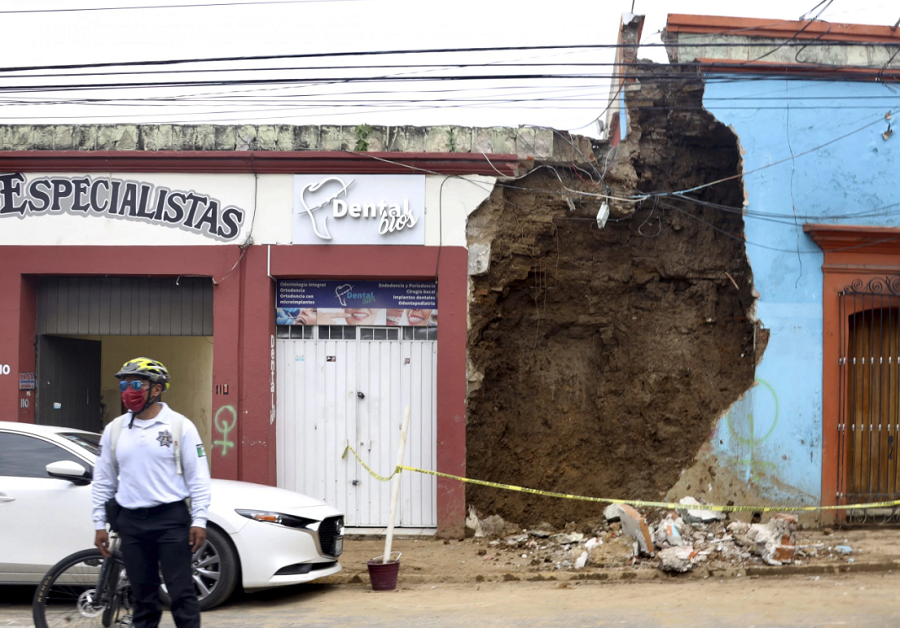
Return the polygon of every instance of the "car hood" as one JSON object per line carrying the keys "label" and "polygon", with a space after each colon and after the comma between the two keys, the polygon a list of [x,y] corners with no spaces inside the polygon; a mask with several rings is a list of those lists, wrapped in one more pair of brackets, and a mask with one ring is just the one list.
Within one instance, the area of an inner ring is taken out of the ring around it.
{"label": "car hood", "polygon": [[289,509],[305,508],[327,506],[323,501],[295,492],[270,486],[239,481],[212,479],[211,484],[211,493],[213,508],[218,509],[252,509],[272,511],[283,511]]}

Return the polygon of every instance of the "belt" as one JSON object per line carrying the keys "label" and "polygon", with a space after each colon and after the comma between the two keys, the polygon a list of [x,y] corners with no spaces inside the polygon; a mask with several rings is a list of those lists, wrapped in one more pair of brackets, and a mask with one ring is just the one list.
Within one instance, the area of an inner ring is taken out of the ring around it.
{"label": "belt", "polygon": [[186,508],[187,506],[185,500],[163,504],[155,506],[135,509],[122,508],[122,512],[127,513],[131,516],[142,519],[161,513],[181,507]]}

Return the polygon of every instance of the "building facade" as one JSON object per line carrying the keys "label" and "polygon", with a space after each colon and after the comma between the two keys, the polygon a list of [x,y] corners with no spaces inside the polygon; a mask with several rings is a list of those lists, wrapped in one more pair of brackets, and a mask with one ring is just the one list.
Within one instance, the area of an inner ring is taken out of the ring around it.
{"label": "building facade", "polygon": [[[896,450],[900,420],[897,330],[900,292],[900,194],[893,175],[900,164],[900,149],[891,127],[896,112],[896,94],[891,85],[900,70],[900,32],[890,27],[677,15],[670,15],[665,35],[671,61],[700,70],[704,84],[703,107],[732,130],[740,149],[745,202],[737,210],[744,218],[747,257],[753,273],[754,315],[769,339],[755,372],[756,383],[719,421],[703,456],[714,455],[721,468],[755,485],[755,497],[776,502],[830,505],[894,500],[900,490]],[[699,194],[696,188],[680,195],[689,202]]]}
{"label": "building facade", "polygon": [[[353,128],[233,127],[4,127],[0,157],[0,280],[4,296],[0,312],[0,403],[12,420],[69,426],[96,431],[121,412],[114,373],[123,361],[140,354],[166,362],[174,379],[166,399],[196,422],[209,452],[214,476],[286,487],[320,498],[344,510],[349,527],[378,528],[387,525],[389,489],[369,476],[352,456],[340,456],[351,445],[376,469],[387,473],[394,465],[404,407],[412,407],[406,463],[465,476],[466,348],[469,256],[466,241],[466,219],[492,193],[497,178],[517,175],[542,143],[545,156],[553,152],[553,136],[531,129],[455,129],[457,151],[468,137],[466,152],[451,152],[443,144],[449,129],[376,129],[369,138],[372,153],[345,150]],[[399,525],[460,536],[466,500],[459,484],[426,476],[405,477]]]}

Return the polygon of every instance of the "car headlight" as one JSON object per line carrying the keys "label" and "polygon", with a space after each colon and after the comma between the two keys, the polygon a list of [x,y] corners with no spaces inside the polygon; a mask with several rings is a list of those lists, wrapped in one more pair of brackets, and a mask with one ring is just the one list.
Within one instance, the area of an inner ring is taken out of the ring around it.
{"label": "car headlight", "polygon": [[317,520],[279,513],[266,511],[236,509],[235,512],[244,517],[257,521],[279,525],[292,528],[307,528],[309,525],[318,523]]}

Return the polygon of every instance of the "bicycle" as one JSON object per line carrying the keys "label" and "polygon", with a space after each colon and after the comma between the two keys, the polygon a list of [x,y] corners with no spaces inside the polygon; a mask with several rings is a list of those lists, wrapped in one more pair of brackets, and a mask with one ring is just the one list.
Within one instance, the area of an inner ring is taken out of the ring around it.
{"label": "bicycle", "polygon": [[122,557],[118,550],[119,542],[118,535],[113,532],[110,536],[110,557],[105,559],[97,548],[77,552],[63,559],[51,568],[41,581],[33,599],[33,618],[36,628],[51,628],[55,626],[128,626],[132,626],[131,591]]}

